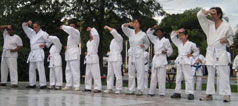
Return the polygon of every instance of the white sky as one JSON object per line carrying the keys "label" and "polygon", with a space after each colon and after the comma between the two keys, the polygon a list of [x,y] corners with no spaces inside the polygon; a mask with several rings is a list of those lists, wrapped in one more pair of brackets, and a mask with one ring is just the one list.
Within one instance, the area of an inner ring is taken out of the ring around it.
{"label": "white sky", "polygon": [[[164,10],[168,13],[174,14],[178,13],[182,13],[186,10],[194,8],[199,7],[207,9],[217,6],[217,7],[221,7],[223,11],[224,15],[224,16],[228,16],[229,20],[229,22],[233,28],[237,26],[238,24],[238,0],[157,0],[162,6]],[[159,23],[161,21],[162,17],[156,17],[154,18],[158,20]]]}

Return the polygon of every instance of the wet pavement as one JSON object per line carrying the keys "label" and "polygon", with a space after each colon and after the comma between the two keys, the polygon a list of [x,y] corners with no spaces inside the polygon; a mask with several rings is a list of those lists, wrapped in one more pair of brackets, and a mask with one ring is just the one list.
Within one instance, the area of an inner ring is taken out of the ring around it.
{"label": "wet pavement", "polygon": [[[223,97],[218,95],[214,95],[214,99],[215,100],[206,102],[202,101],[199,101],[199,97],[205,93],[204,91],[196,91],[195,96],[195,100],[187,100],[187,96],[183,93],[181,99],[171,99],[170,96],[173,92],[175,90],[171,89],[168,89],[165,97],[161,97],[157,95],[154,97],[146,96],[148,95],[140,96],[130,95],[130,96],[123,94],[113,94],[97,93],[97,94],[89,92],[75,91],[64,91],[50,90],[30,89],[26,89],[24,88],[26,84],[20,84],[19,88],[15,89],[8,87],[0,87],[0,106],[237,106],[238,102],[238,93],[232,93],[231,99],[231,103],[223,103]],[[126,87],[125,90],[122,92],[126,92]],[[83,89],[83,87],[80,88]]]}

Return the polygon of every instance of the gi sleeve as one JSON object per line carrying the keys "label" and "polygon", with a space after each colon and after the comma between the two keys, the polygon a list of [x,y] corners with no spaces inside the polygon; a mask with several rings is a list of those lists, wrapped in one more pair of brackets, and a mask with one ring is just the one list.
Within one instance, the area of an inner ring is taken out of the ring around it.
{"label": "gi sleeve", "polygon": [[153,34],[155,30],[151,30],[151,28],[149,28],[146,33],[147,33],[147,35],[150,41],[154,44],[155,44],[157,37],[154,35]]}

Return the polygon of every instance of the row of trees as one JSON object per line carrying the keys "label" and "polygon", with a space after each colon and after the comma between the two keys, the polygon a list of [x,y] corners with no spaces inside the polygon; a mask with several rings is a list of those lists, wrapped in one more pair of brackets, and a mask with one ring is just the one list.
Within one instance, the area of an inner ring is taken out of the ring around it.
{"label": "row of trees", "polygon": [[[206,39],[204,34],[200,27],[200,26],[196,17],[196,13],[198,12],[199,8],[188,10],[181,14],[167,14],[163,9],[160,4],[157,0],[0,0],[0,6],[1,4],[0,13],[0,25],[11,24],[16,26],[16,33],[22,38],[24,45],[23,49],[19,53],[18,63],[19,71],[19,76],[20,80],[28,80],[28,65],[26,62],[29,51],[30,53],[30,48],[29,39],[25,35],[21,27],[21,23],[29,20],[36,21],[40,21],[42,29],[46,31],[50,34],[57,34],[64,46],[66,45],[67,39],[67,34],[60,30],[59,31],[59,26],[67,23],[68,19],[74,19],[78,21],[79,29],[81,33],[82,46],[82,56],[81,60],[83,61],[84,54],[83,54],[86,50],[85,44],[89,38],[86,29],[88,26],[95,27],[99,32],[101,40],[99,50],[100,63],[102,63],[102,57],[107,53],[112,36],[106,31],[103,28],[104,25],[108,25],[116,28],[120,27],[123,23],[131,21],[133,17],[137,17],[143,21],[143,32],[158,22],[151,17],[166,15],[166,19],[165,17],[159,27],[164,28],[167,33],[166,37],[169,37],[170,31],[178,29],[182,27],[189,30],[189,39],[196,43],[200,47],[203,54],[205,54],[206,44]],[[175,50],[173,54],[170,59],[176,58],[177,54],[177,50],[173,47]],[[2,52],[3,39],[4,38],[0,37],[0,48]],[[64,59],[64,50],[62,50],[61,54]],[[123,35],[124,40],[129,39]],[[47,56],[48,52],[48,49],[45,49]],[[65,61],[63,66],[65,68]],[[125,52],[123,51],[123,57]],[[238,38],[235,39],[238,41]],[[83,63],[81,66],[83,67]]]}

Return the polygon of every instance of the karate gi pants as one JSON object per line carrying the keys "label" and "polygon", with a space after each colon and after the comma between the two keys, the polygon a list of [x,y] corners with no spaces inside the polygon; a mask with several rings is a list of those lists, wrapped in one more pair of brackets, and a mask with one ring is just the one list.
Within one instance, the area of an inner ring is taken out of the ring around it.
{"label": "karate gi pants", "polygon": [[8,72],[10,72],[10,77],[11,85],[16,84],[18,84],[18,78],[17,63],[17,58],[14,58],[2,57],[1,66],[1,83],[7,83],[8,76]]}
{"label": "karate gi pants", "polygon": [[144,74],[144,94],[147,94],[148,86],[148,81],[149,75],[148,71],[145,71]]}
{"label": "karate gi pants", "polygon": [[50,70],[50,86],[62,86],[63,81],[62,76],[62,66],[59,66],[55,67],[51,67]]}
{"label": "karate gi pants", "polygon": [[116,90],[122,90],[122,75],[121,66],[121,62],[113,62],[109,61],[108,64],[107,80],[107,89],[113,89],[114,83],[114,74],[116,78]]}
{"label": "karate gi pants", "polygon": [[66,87],[70,87],[79,88],[80,86],[80,60],[68,60],[66,64],[66,68],[65,72],[66,78]]}
{"label": "karate gi pants", "polygon": [[45,72],[44,63],[43,61],[40,61],[36,62],[30,62],[29,69],[29,80],[30,86],[32,86],[36,85],[36,68],[38,71],[40,86],[44,86],[48,85],[46,83],[46,77]]}
{"label": "karate gi pants", "polygon": [[194,78],[195,70],[192,70],[192,69],[191,65],[183,64],[177,64],[176,79],[176,84],[175,93],[181,93],[181,85],[182,87],[181,83],[184,76],[185,82],[185,93],[188,94],[194,94]]}
{"label": "karate gi pants", "polygon": [[[197,75],[197,73],[202,74],[202,71],[200,67],[197,71],[198,72],[195,72],[194,78],[194,82],[196,86],[196,90],[201,91],[202,89],[202,79],[203,75]],[[194,68],[193,68],[194,70],[196,69]],[[201,72],[200,73],[200,71],[201,71]]]}
{"label": "karate gi pants", "polygon": [[144,63],[144,59],[142,58],[135,58],[135,61],[133,62],[129,62],[131,61],[129,56],[128,74],[129,76],[129,81],[128,81],[129,83],[128,84],[129,92],[134,92],[136,87],[136,83],[135,79],[137,76],[137,90],[140,90],[142,93],[144,89],[144,70],[145,72]]}
{"label": "karate gi pants", "polygon": [[210,95],[211,94],[215,94],[215,76],[217,70],[218,80],[218,84],[219,94],[222,95],[231,95],[230,80],[230,70],[228,64],[227,66],[225,65],[213,66],[209,65],[207,66],[208,72],[208,76],[207,83],[206,94]]}
{"label": "karate gi pants", "polygon": [[102,90],[101,77],[99,63],[86,63],[86,70],[85,85],[85,89],[92,89],[92,78],[94,81],[94,90]]}
{"label": "karate gi pants", "polygon": [[150,87],[149,94],[155,94],[155,91],[158,83],[159,86],[159,94],[161,95],[165,95],[166,91],[166,67],[164,66],[156,68],[154,68],[152,69],[152,73],[151,78]]}

